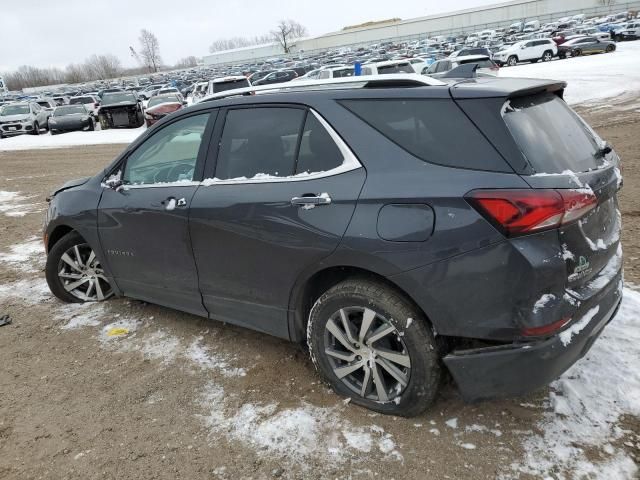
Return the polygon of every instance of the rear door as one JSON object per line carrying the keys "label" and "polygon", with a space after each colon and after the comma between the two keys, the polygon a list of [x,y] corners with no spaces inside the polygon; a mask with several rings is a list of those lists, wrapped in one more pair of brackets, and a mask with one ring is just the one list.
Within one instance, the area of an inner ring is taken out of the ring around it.
{"label": "rear door", "polygon": [[538,95],[511,99],[504,110],[504,120],[511,134],[536,174],[522,176],[534,188],[569,189],[584,194],[586,199],[594,195],[596,207],[578,221],[562,227],[559,231],[559,239],[567,268],[568,288],[579,293],[583,297],[589,297],[605,286],[620,271],[622,260],[620,243],[621,227],[621,216],[618,204],[617,193],[622,183],[618,157],[587,124],[556,95],[547,93]]}
{"label": "rear door", "polygon": [[191,204],[190,231],[203,300],[212,318],[245,326],[286,338],[289,334],[287,317],[290,292],[297,278],[307,269],[315,266],[335,250],[348,225],[365,178],[365,172],[346,145],[322,117],[307,108],[289,105],[230,108],[220,114],[217,147],[210,158],[205,175],[210,178],[196,193]]}

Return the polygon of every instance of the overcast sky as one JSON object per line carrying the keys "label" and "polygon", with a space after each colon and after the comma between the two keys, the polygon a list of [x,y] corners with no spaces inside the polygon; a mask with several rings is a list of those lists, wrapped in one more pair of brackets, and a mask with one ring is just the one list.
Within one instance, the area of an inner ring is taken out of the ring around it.
{"label": "overcast sky", "polygon": [[136,66],[129,54],[129,46],[137,48],[140,28],[146,28],[157,34],[164,63],[171,64],[188,55],[202,56],[208,53],[208,47],[214,39],[235,36],[250,36],[267,33],[283,18],[296,20],[306,26],[310,34],[315,36],[367,21],[398,17],[404,19],[496,3],[496,0],[452,0],[445,2],[434,0],[277,0],[273,1],[257,0],[103,0],[99,1],[75,0],[58,0],[54,1],[0,1],[0,72],[6,72],[26,64],[42,67],[54,66],[61,67],[81,61],[92,54],[112,53],[119,57],[125,66]]}

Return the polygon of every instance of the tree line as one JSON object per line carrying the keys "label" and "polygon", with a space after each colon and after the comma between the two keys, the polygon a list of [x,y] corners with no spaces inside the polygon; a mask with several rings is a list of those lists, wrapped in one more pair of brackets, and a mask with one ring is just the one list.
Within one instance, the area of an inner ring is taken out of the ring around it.
{"label": "tree line", "polygon": [[8,90],[20,90],[24,88],[61,84],[74,84],[115,78],[157,72],[161,69],[174,68],[186,68],[195,67],[198,63],[196,56],[190,56],[180,59],[173,67],[168,67],[162,64],[158,38],[151,32],[142,28],[139,39],[139,54],[132,46],[130,49],[139,66],[132,68],[124,68],[119,58],[112,54],[93,54],[82,62],[69,64],[64,68],[42,68],[29,65],[20,66],[15,71],[2,74]]}

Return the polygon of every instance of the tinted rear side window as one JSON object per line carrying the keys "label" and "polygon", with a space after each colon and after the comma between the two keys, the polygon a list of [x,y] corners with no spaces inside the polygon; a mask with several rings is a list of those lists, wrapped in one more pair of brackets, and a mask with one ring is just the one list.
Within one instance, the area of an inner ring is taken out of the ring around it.
{"label": "tinted rear side window", "polygon": [[327,131],[312,113],[308,113],[307,115],[302,137],[300,141],[299,152],[297,163],[296,174],[305,172],[310,173],[314,173],[328,171],[338,167],[343,163],[344,159],[339,149]]}
{"label": "tinted rear side window", "polygon": [[378,74],[384,74],[405,73],[414,73],[414,71],[410,64],[399,64],[397,65],[391,65],[378,67]]}
{"label": "tinted rear side window", "polygon": [[433,99],[389,100],[384,99],[374,100],[349,100],[340,102],[344,106],[389,139],[413,155],[425,161],[446,166],[482,170],[511,172],[512,170],[458,107],[451,100]]}
{"label": "tinted rear side window", "polygon": [[512,99],[506,103],[503,109],[503,118],[510,132],[527,160],[537,173],[561,173],[567,170],[581,172],[598,168],[598,154],[600,140],[590,127],[556,95],[548,93],[539,95]]}

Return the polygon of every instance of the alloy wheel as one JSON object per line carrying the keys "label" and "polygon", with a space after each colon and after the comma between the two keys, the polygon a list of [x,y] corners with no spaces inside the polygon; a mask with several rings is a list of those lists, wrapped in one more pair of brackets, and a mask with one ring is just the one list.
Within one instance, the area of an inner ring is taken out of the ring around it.
{"label": "alloy wheel", "polygon": [[101,301],[110,297],[114,293],[94,252],[88,244],[83,244],[75,245],[67,250],[60,258],[58,268],[58,276],[65,290],[72,295],[77,298],[84,301]]}
{"label": "alloy wheel", "polygon": [[388,402],[401,395],[409,383],[411,371],[411,360],[406,346],[400,333],[390,321],[370,308],[362,307],[347,307],[335,312],[325,324],[325,353],[334,374],[354,393],[366,399],[381,402]]}

